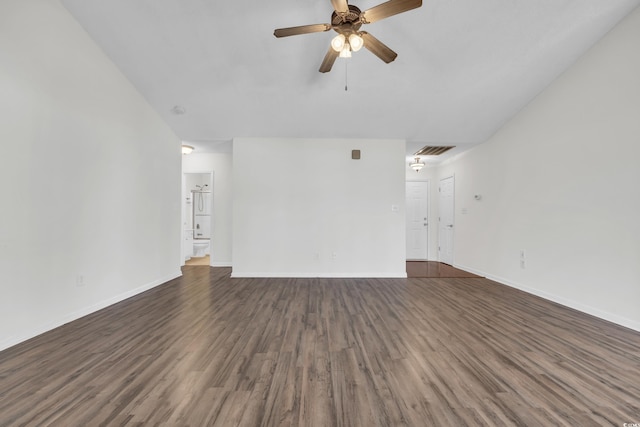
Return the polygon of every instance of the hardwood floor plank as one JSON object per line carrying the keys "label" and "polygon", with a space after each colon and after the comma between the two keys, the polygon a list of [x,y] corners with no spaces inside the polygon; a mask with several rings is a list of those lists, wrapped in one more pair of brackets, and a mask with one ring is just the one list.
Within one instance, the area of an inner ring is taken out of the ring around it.
{"label": "hardwood floor plank", "polygon": [[0,426],[62,425],[67,426],[107,425],[254,426],[532,426],[617,425],[640,422],[640,334],[493,282],[478,277],[384,279],[231,279],[227,268],[195,267],[184,268],[184,276],[11,348],[0,353]]}
{"label": "hardwood floor plank", "polygon": [[407,261],[406,266],[407,276],[410,278],[454,278],[458,277],[475,278],[480,278],[480,276],[458,269],[450,265],[439,262],[431,261]]}

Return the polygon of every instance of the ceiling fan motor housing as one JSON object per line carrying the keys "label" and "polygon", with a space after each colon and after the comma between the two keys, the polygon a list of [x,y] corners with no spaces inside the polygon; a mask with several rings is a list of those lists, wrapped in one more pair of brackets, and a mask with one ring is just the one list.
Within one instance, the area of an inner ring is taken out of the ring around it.
{"label": "ceiling fan motor housing", "polygon": [[349,11],[345,13],[339,13],[335,11],[332,14],[331,21],[331,25],[334,31],[347,36],[352,33],[357,33],[363,23],[361,18],[362,12],[358,7],[350,4],[349,6]]}

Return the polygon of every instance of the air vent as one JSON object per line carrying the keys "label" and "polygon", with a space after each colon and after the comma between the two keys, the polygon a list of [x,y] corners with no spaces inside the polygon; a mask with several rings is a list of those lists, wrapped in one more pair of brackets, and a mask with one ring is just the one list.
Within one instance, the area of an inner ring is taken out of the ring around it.
{"label": "air vent", "polygon": [[419,156],[427,155],[434,156],[440,155],[453,148],[455,148],[455,146],[425,146],[415,153],[414,155]]}

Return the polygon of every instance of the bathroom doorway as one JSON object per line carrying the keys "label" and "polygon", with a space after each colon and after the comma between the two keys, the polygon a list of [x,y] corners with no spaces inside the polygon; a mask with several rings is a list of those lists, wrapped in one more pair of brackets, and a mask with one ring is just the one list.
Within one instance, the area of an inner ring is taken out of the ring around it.
{"label": "bathroom doorway", "polygon": [[183,235],[181,252],[184,265],[200,265],[209,266],[211,257],[213,230],[213,172],[198,172],[196,173],[183,173],[182,200],[182,213]]}

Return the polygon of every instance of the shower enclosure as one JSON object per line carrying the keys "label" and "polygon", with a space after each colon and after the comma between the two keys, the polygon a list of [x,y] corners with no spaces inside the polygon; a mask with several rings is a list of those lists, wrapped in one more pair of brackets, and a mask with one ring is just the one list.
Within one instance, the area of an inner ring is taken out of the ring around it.
{"label": "shower enclosure", "polygon": [[209,239],[211,235],[210,233],[211,213],[211,192],[200,189],[191,191],[192,197],[191,209],[192,211],[192,224],[194,240],[201,239]]}

